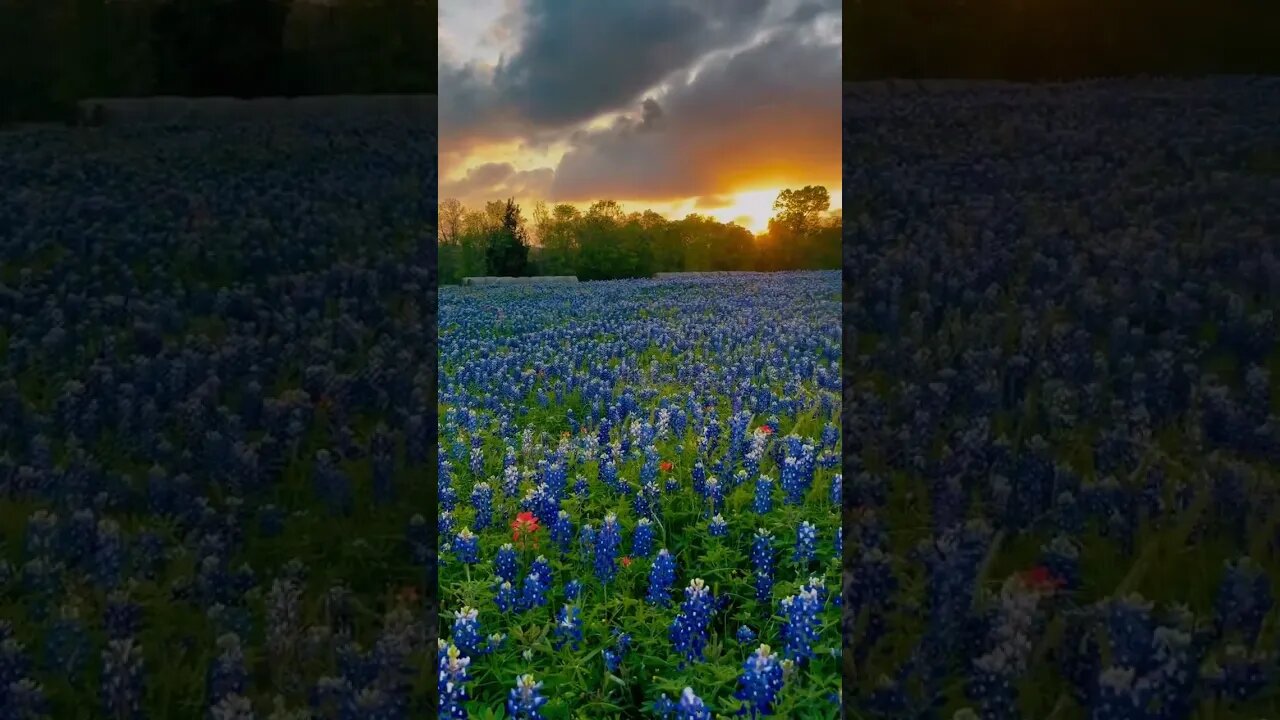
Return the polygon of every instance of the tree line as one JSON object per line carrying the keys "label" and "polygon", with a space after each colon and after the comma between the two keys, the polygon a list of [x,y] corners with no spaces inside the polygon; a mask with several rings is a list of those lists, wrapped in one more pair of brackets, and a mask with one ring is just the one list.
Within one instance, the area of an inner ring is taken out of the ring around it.
{"label": "tree line", "polygon": [[583,210],[570,204],[535,203],[530,219],[513,200],[487,202],[483,208],[468,208],[454,198],[440,202],[438,227],[438,263],[440,284],[458,284],[464,277],[492,275],[505,276],[574,275],[583,280],[649,277],[658,272],[767,271],[802,269],[837,269],[841,267],[841,215],[831,211],[827,188],[808,186],[780,191],[767,231],[757,236],[745,228],[695,213],[675,221],[651,210],[626,213],[616,201],[602,199]]}
{"label": "tree line", "polygon": [[845,0],[843,7],[845,81],[897,78],[964,78],[1036,81],[1139,75],[1280,74],[1280,43],[1275,42],[1275,28],[1280,27],[1280,2],[1271,0],[904,0]]}
{"label": "tree line", "polygon": [[4,0],[0,5],[0,72],[0,122],[66,120],[73,118],[76,101],[88,97],[136,97],[154,95],[255,97],[328,94],[435,93],[437,80],[436,7],[435,0],[339,0],[324,3],[296,0]]}

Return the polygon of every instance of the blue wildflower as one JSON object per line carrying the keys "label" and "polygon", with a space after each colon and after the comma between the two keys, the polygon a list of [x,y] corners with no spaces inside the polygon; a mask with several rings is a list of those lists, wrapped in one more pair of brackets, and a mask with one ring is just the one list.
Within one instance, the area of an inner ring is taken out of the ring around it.
{"label": "blue wildflower", "polygon": [[506,612],[517,610],[521,607],[520,599],[515,590],[511,582],[504,580],[499,586],[495,596],[495,603],[501,611]]}
{"label": "blue wildflower", "polygon": [[817,527],[807,521],[802,521],[798,529],[793,559],[795,563],[805,566],[812,562],[816,549]]}
{"label": "blue wildflower", "polygon": [[652,553],[654,536],[653,533],[653,526],[650,520],[643,517],[639,519],[633,538],[633,542],[631,555],[635,558],[646,558]]}
{"label": "blue wildflower", "polygon": [[765,528],[759,528],[754,538],[750,557],[754,570],[756,601],[766,603],[771,599],[774,579],[774,553],[772,543],[772,535]]}
{"label": "blue wildflower", "polygon": [[580,596],[582,588],[581,581],[574,579],[567,582],[564,589],[565,595],[568,600],[575,600]]}
{"label": "blue wildflower", "polygon": [[489,527],[492,523],[493,503],[493,490],[487,482],[479,482],[473,487],[471,499],[475,512],[475,518],[473,524],[476,530],[482,530]]}
{"label": "blue wildflower", "polygon": [[438,666],[439,677],[438,682],[438,717],[444,720],[466,720],[468,715],[463,704],[470,698],[465,685],[467,678],[467,668],[471,659],[463,655],[457,646],[440,639],[439,643]]}
{"label": "blue wildflower", "polygon": [[676,568],[674,559],[670,554],[668,550],[664,548],[659,551],[651,569],[649,577],[649,588],[645,599],[651,603],[664,607],[670,605],[670,589],[675,582]]}
{"label": "blue wildflower", "polygon": [[500,547],[495,556],[495,571],[497,578],[501,581],[506,581],[513,584],[518,578],[518,561],[516,552],[512,543],[506,543]]}
{"label": "blue wildflower", "polygon": [[610,513],[605,519],[596,540],[594,568],[597,576],[602,582],[607,584],[616,576],[618,551],[621,544],[620,528],[615,514]]}
{"label": "blue wildflower", "polygon": [[101,696],[106,715],[114,720],[138,719],[142,717],[142,704],[145,694],[145,679],[141,647],[131,638],[109,640],[102,654]]}
{"label": "blue wildflower", "polygon": [[711,520],[709,524],[709,534],[713,537],[723,537],[727,535],[728,529],[727,523],[721,514],[716,514]]}
{"label": "blue wildflower", "polygon": [[536,573],[544,586],[548,588],[554,583],[554,578],[552,569],[549,560],[544,556],[540,555],[531,563],[530,570],[531,573]]}
{"label": "blue wildflower", "polygon": [[536,572],[530,572],[525,578],[522,590],[521,601],[522,609],[527,610],[546,605],[547,599],[548,586]]}
{"label": "blue wildflower", "polygon": [[711,713],[702,700],[695,694],[691,688],[685,687],[682,693],[680,701],[676,709],[676,720],[711,720]]}
{"label": "blue wildflower", "polygon": [[739,687],[734,697],[744,702],[742,712],[753,718],[771,715],[779,692],[783,685],[783,668],[767,644],[763,644],[743,663],[743,671],[739,678]]}
{"label": "blue wildflower", "polygon": [[686,600],[680,605],[680,610],[670,627],[670,638],[676,649],[687,661],[696,662],[702,659],[703,651],[708,641],[707,634],[714,605],[710,590],[701,578],[695,578],[685,590]]}
{"label": "blue wildflower", "polygon": [[773,478],[767,475],[762,475],[757,478],[754,491],[753,503],[752,510],[756,513],[762,515],[768,514],[772,509],[772,504]]}
{"label": "blue wildflower", "polygon": [[453,549],[456,555],[461,562],[468,564],[475,564],[479,562],[479,552],[478,537],[467,527],[465,527],[456,535]]}
{"label": "blue wildflower", "polygon": [[455,612],[455,618],[452,629],[452,641],[461,651],[469,656],[476,656],[482,652],[481,642],[482,638],[478,616],[478,610],[470,607],[465,607]]}
{"label": "blue wildflower", "polygon": [[583,636],[582,622],[579,608],[573,605],[565,604],[557,614],[557,624],[554,631],[555,637],[555,648],[560,649],[567,643],[571,645],[574,650],[578,649]]}
{"label": "blue wildflower", "polygon": [[534,675],[526,674],[519,678],[515,688],[511,690],[507,702],[507,713],[511,720],[542,720],[543,716],[540,709],[549,700],[539,693],[542,686],[542,682],[535,682]]}
{"label": "blue wildflower", "polygon": [[817,641],[819,636],[822,601],[816,588],[808,587],[801,590],[797,595],[785,598],[781,602],[782,614],[785,618],[782,633],[784,644],[784,653],[787,658],[803,663],[816,654],[812,644]]}

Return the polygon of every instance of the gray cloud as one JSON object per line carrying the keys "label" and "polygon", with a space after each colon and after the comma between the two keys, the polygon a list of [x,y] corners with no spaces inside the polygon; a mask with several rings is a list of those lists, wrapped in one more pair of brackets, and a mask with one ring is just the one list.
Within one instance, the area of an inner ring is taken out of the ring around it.
{"label": "gray cloud", "polygon": [[495,33],[519,37],[518,49],[490,72],[444,59],[439,70],[441,140],[468,143],[516,136],[535,129],[564,128],[631,104],[645,91],[712,50],[741,41],[756,30],[768,0],[647,0],[643,2],[608,0],[527,0],[523,7],[508,10]]}
{"label": "gray cloud", "polygon": [[[447,166],[478,144],[517,139],[527,148],[565,141],[571,148],[555,169],[541,168],[524,177],[508,165],[508,175],[497,179],[495,169],[474,168],[465,178],[442,184],[442,195],[475,196],[490,188],[494,197],[517,186],[543,190],[537,197],[574,202],[606,198],[652,200],[721,195],[737,181],[756,178],[768,167],[784,183],[829,166],[832,179],[838,177],[840,104],[839,7],[834,0],[595,0],[526,0],[504,14],[502,31],[518,38],[517,49],[493,68],[459,65],[442,58],[440,69],[440,139],[442,160]],[[603,130],[583,130],[580,124],[601,114],[633,109]]]}
{"label": "gray cloud", "polygon": [[442,182],[439,196],[458,198],[472,203],[494,198],[543,196],[547,194],[555,172],[550,168],[517,171],[511,163],[485,163],[470,169],[464,177],[456,180]]}
{"label": "gray cloud", "polygon": [[602,131],[579,134],[557,169],[552,191],[553,199],[575,201],[607,197],[656,200],[721,193],[729,182],[769,169],[783,182],[812,176],[815,170],[828,169],[833,179],[839,176],[841,87],[839,47],[816,42],[818,15],[810,15],[799,25],[777,32],[755,47],[707,62],[692,81],[675,87],[660,101],[663,125],[659,132],[639,132],[645,121],[629,119]]}

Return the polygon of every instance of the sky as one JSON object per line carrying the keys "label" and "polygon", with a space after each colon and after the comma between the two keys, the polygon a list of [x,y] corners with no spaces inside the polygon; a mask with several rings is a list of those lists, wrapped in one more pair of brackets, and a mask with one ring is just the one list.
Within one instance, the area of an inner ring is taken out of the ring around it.
{"label": "sky", "polygon": [[440,195],[476,208],[489,200],[515,198],[528,218],[534,201],[567,202],[583,208],[600,199],[617,200],[626,211],[651,209],[676,219],[694,211],[759,232],[765,229],[779,190],[810,185],[827,186],[834,209],[840,207],[841,11],[837,0],[442,0],[439,5]]}

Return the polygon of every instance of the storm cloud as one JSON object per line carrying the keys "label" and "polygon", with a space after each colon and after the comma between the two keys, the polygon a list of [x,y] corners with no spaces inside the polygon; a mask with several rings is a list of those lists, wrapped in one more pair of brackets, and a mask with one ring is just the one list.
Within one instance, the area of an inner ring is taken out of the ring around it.
{"label": "storm cloud", "polygon": [[838,5],[832,0],[809,2],[753,0],[526,0],[512,5],[501,21],[513,44],[495,65],[442,58],[440,69],[441,154],[447,165],[474,147],[515,142],[530,146],[555,144],[566,149],[555,166],[519,171],[509,165],[505,176],[490,164],[473,167],[465,176],[444,183],[442,194],[474,195],[516,187],[540,188],[548,200],[582,202],[607,197],[636,200],[723,195],[744,178],[766,175],[781,182],[814,180],[815,169],[828,181],[839,177],[840,58]]}

